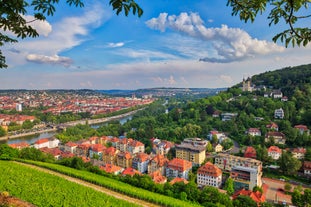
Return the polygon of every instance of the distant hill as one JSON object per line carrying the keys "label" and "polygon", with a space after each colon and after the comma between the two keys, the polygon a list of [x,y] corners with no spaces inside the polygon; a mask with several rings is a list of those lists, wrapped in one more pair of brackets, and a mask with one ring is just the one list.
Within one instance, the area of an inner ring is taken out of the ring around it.
{"label": "distant hill", "polygon": [[252,84],[254,84],[258,86],[260,85],[264,85],[268,87],[268,88],[281,89],[281,90],[286,96],[291,97],[292,97],[295,92],[295,89],[298,89],[304,91],[306,85],[307,85],[311,84],[311,64],[307,64],[309,65],[303,65],[292,67],[288,67],[281,69],[273,71],[269,71],[261,74],[255,75],[251,78]]}
{"label": "distant hill", "polygon": [[199,96],[204,97],[217,94],[218,92],[227,90],[225,89],[227,88],[168,88],[163,87],[159,88],[151,88],[132,90],[116,90],[118,89],[111,90],[98,90],[96,91],[107,95],[116,96],[130,96],[135,95],[136,97],[140,97],[144,95],[151,95],[156,97],[160,97],[181,96]]}

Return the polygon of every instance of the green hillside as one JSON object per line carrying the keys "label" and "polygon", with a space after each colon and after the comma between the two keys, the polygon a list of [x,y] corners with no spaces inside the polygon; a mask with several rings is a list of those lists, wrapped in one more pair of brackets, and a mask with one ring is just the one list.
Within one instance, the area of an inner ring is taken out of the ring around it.
{"label": "green hillside", "polygon": [[92,189],[66,180],[62,178],[38,171],[12,162],[4,161],[0,161],[0,192],[5,191],[9,192],[11,195],[31,203],[39,207],[56,206],[72,207],[93,206],[139,206],[122,200],[120,200],[99,192]]}

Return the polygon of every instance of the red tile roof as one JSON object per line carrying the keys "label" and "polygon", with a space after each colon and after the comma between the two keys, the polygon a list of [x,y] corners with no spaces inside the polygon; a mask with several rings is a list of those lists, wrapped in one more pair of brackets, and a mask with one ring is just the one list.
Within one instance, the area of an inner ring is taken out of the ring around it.
{"label": "red tile roof", "polygon": [[173,185],[178,182],[183,182],[184,184],[188,184],[189,183],[186,179],[177,177],[170,181],[170,184]]}
{"label": "red tile roof", "polygon": [[197,173],[199,174],[203,174],[209,176],[216,177],[220,177],[218,176],[222,175],[222,171],[216,166],[211,163],[212,162],[207,162],[207,163],[203,165],[198,169]]}
{"label": "red tile roof", "polygon": [[122,168],[118,166],[110,164],[106,163],[108,164],[103,165],[105,166],[100,166],[100,169],[108,173],[114,173],[118,172],[122,170]]}
{"label": "red tile roof", "polygon": [[37,144],[39,144],[37,145],[42,144],[50,141],[49,140],[48,138],[47,138],[43,138],[38,140],[34,143]]}
{"label": "red tile roof", "polygon": [[252,158],[256,159],[257,155],[256,157],[256,152],[255,148],[251,147],[252,146],[248,146],[245,151],[244,153],[244,157]]}
{"label": "red tile roof", "polygon": [[122,173],[122,175],[126,175],[133,176],[136,174],[141,175],[141,173],[135,169],[131,168],[126,168]]}
{"label": "red tile roof", "polygon": [[161,172],[160,171],[156,171],[150,174],[149,175],[155,183],[160,184],[166,183],[167,182],[167,178],[165,176],[161,175]]}
{"label": "red tile roof", "polygon": [[168,159],[163,156],[163,155],[158,154],[150,160],[153,162],[156,162],[158,166],[162,167],[163,166],[168,163]]}
{"label": "red tile roof", "polygon": [[233,200],[237,198],[237,197],[241,195],[250,197],[253,200],[257,203],[260,203],[265,202],[265,197],[262,193],[258,192],[260,191],[254,192],[250,190],[248,190],[242,189],[234,193],[232,197],[233,197]]}
{"label": "red tile roof", "polygon": [[305,125],[295,125],[294,128],[306,131],[308,131],[308,127]]}
{"label": "red tile roof", "polygon": [[279,147],[275,146],[271,146],[268,148],[268,152],[271,152],[282,153],[282,151]]}
{"label": "red tile roof", "polygon": [[171,169],[177,170],[181,172],[188,170],[192,168],[192,163],[189,161],[178,158],[174,158],[173,160],[169,161],[168,165],[167,167]]}
{"label": "red tile roof", "polygon": [[136,160],[140,162],[144,162],[148,160],[149,159],[149,155],[145,153],[140,153],[136,154],[136,156],[134,158],[134,160]]}

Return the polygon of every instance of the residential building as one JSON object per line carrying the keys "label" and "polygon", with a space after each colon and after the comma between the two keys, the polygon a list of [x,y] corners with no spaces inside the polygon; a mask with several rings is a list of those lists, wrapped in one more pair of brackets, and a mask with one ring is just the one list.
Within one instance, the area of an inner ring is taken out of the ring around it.
{"label": "residential building", "polygon": [[148,171],[148,166],[150,159],[149,160],[149,155],[148,155],[144,153],[137,153],[133,159],[132,162],[132,168],[136,169],[137,170],[141,173],[147,173]]}
{"label": "residential building", "polygon": [[221,120],[224,121],[229,121],[236,117],[238,114],[236,113],[229,113],[225,112],[227,113],[222,113],[221,116]]}
{"label": "residential building", "polygon": [[120,167],[112,164],[107,163],[105,164],[101,166],[100,165],[100,169],[108,173],[115,174],[113,175],[117,175],[121,173],[122,173],[123,169],[123,168]]}
{"label": "residential building", "polygon": [[198,187],[203,187],[207,185],[219,188],[221,186],[222,182],[222,172],[218,167],[214,165],[211,162],[207,162],[207,163],[200,167],[197,172],[197,181]]}
{"label": "residential building", "polygon": [[266,128],[271,131],[278,131],[278,129],[279,129],[277,124],[274,122],[269,123],[271,124],[266,125]]}
{"label": "residential building", "polygon": [[169,182],[170,185],[174,185],[175,183],[184,182],[182,183],[187,184],[190,182],[184,178],[176,177]]}
{"label": "residential building", "polygon": [[167,158],[160,154],[155,155],[153,158],[152,157],[149,163],[148,170],[148,172],[149,174],[155,172],[155,171],[159,171],[161,174],[161,175],[165,175],[165,170],[166,166],[169,161]]}
{"label": "residential building", "polygon": [[222,145],[218,143],[219,144],[215,144],[213,145],[214,149],[214,150],[216,153],[224,151],[223,150],[223,146]]}
{"label": "residential building", "polygon": [[306,152],[306,148],[300,147],[299,148],[295,148],[290,150],[294,158],[302,160],[300,159],[304,159]]}
{"label": "residential building", "polygon": [[273,142],[277,144],[285,144],[286,140],[285,134],[281,133],[283,132],[273,131],[269,131],[271,132],[267,132],[265,136],[265,142],[271,141],[270,140],[271,138]]}
{"label": "residential building", "polygon": [[232,199],[234,200],[239,196],[245,196],[249,197],[254,201],[256,202],[259,207],[261,203],[265,202],[265,198],[264,194],[258,191],[254,192],[251,190],[253,189],[249,190],[242,189],[238,191],[233,194]]}
{"label": "residential building", "polygon": [[283,119],[284,117],[284,110],[281,108],[277,109],[274,111],[274,118],[277,119]]}
{"label": "residential building", "polygon": [[173,146],[174,148],[174,144],[173,143],[166,140],[162,140],[155,138],[153,138],[151,139],[153,152],[156,154],[159,154],[166,155]]}
{"label": "residential building", "polygon": [[138,153],[144,153],[145,149],[145,147],[143,143],[139,141],[135,140],[129,140],[128,144],[127,145],[127,151],[131,153],[133,155],[137,154]]}
{"label": "residential building", "polygon": [[76,148],[75,154],[79,156],[84,156],[89,157],[89,152],[91,145],[92,144],[85,143],[81,143],[83,144],[78,144],[78,146]]}
{"label": "residential building", "polygon": [[77,146],[79,145],[73,142],[70,141],[68,142],[64,145],[64,152],[69,152],[75,154]]}
{"label": "residential building", "polygon": [[190,170],[191,172],[192,167],[192,163],[189,161],[182,159],[178,158],[174,158],[174,159],[168,162],[166,169],[166,177],[171,178],[179,177],[180,178],[188,179],[189,175]]}
{"label": "residential building", "polygon": [[7,144],[11,147],[19,150],[20,150],[24,148],[26,148],[30,146],[27,142],[20,142],[18,143]]}
{"label": "residential building", "polygon": [[149,175],[154,182],[158,184],[163,184],[167,182],[167,178],[166,177],[162,175],[160,171],[156,171],[150,174]]}
{"label": "residential building", "polygon": [[16,111],[21,112],[22,110],[22,103],[17,103],[16,106]]}
{"label": "residential building", "polygon": [[228,171],[232,173],[232,175],[231,175],[235,182],[235,186],[239,186],[239,181],[241,180],[248,185],[248,189],[252,189],[255,185],[261,187],[262,183],[261,176],[262,178],[262,162],[258,160],[250,158],[247,158],[235,156],[228,154],[227,154],[220,153],[216,155],[215,160],[215,165],[221,169],[224,170]]}
{"label": "residential building", "polygon": [[53,137],[49,138],[43,138],[36,141],[34,145],[34,148],[38,149],[46,147],[47,148],[54,148],[58,147],[58,146],[60,142],[59,140]]}
{"label": "residential building", "polygon": [[282,154],[282,151],[279,147],[275,146],[270,146],[268,149],[268,157],[269,155],[272,159],[277,160],[279,159]]}
{"label": "residential building", "polygon": [[270,93],[270,97],[274,98],[275,99],[282,98],[283,96],[283,92],[282,94],[281,90],[274,90]]}
{"label": "residential building", "polygon": [[203,163],[206,157],[206,149],[207,141],[199,138],[187,138],[189,139],[184,139],[184,140],[181,144],[177,145],[178,144],[175,145],[176,153],[176,158],[178,158],[186,160],[191,162],[195,165],[199,165]]}
{"label": "residential building", "polygon": [[123,168],[128,168],[132,166],[132,155],[128,152],[119,152],[117,155],[117,165]]}
{"label": "residential building", "polygon": [[102,160],[103,155],[103,151],[107,148],[101,144],[95,144],[91,145],[91,146],[89,150],[89,157],[92,158],[99,158],[97,159]]}
{"label": "residential building", "polygon": [[261,136],[261,132],[260,129],[256,128],[250,128],[246,131],[246,135],[247,134],[251,136]]}
{"label": "residential building", "polygon": [[309,135],[309,130],[307,126],[305,125],[295,125],[294,128],[298,130],[299,130],[299,132],[301,135],[305,133],[308,135]]}
{"label": "residential building", "polygon": [[123,176],[131,176],[132,177],[137,174],[140,175],[142,174],[137,170],[133,168],[129,167],[130,168],[126,168],[122,173]]}
{"label": "residential building", "polygon": [[117,156],[118,152],[119,154],[119,149],[118,151],[115,147],[110,147],[106,149],[103,152],[102,161],[103,159],[104,163],[109,164],[116,164]]}
{"label": "residential building", "polygon": [[304,175],[309,176],[311,176],[311,161],[304,161],[303,165],[303,169]]}
{"label": "residential building", "polygon": [[217,139],[220,144],[223,140],[227,139],[227,136],[222,132],[220,132],[216,130],[212,130],[212,132],[211,130],[207,136],[208,140],[212,141],[213,140],[213,136],[216,136]]}
{"label": "residential building", "polygon": [[256,151],[254,147],[249,146],[247,147],[246,148],[244,153],[244,157],[249,158],[251,158],[256,159],[257,155],[256,156]]}

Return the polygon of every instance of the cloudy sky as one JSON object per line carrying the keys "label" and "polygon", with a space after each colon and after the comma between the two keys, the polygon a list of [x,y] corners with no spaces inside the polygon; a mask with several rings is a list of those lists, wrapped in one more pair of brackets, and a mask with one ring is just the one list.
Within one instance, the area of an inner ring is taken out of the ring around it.
{"label": "cloudy sky", "polygon": [[[70,7],[60,4],[57,8],[55,15],[44,22],[36,21],[31,24],[39,31],[40,37],[35,39],[29,38],[22,40],[15,44],[8,44],[1,48],[6,57],[9,68],[0,70],[0,89],[133,89],[157,87],[197,87],[206,88],[229,87],[241,81],[245,77],[285,67],[311,63],[311,46],[290,48],[285,48],[282,43],[272,43],[272,37],[285,29],[285,24],[270,28],[265,14],[257,18],[254,23],[245,23],[240,21],[238,17],[231,17],[231,8],[226,7],[226,0],[173,0],[137,1],[144,11],[143,17],[132,16],[126,17],[122,14],[118,16],[113,12],[107,1],[87,0],[83,8]],[[32,20],[32,15],[28,14],[25,18]]]}

